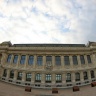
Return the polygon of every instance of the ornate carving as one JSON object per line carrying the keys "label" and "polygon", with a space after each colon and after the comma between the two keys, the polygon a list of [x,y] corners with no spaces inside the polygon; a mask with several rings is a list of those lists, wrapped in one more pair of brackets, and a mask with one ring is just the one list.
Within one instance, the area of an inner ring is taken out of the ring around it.
{"label": "ornate carving", "polygon": [[48,61],[46,63],[46,67],[45,65],[46,69],[51,70],[52,68],[52,62]]}

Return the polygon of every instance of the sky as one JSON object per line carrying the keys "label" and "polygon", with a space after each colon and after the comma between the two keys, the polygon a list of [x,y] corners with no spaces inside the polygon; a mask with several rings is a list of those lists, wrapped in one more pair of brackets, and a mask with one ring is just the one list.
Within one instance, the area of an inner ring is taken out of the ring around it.
{"label": "sky", "polygon": [[9,41],[13,44],[28,43],[52,43],[61,44],[59,43],[68,44],[85,44],[89,42],[87,41],[92,41],[96,42],[96,0],[0,0],[0,43],[4,42],[5,41]]}

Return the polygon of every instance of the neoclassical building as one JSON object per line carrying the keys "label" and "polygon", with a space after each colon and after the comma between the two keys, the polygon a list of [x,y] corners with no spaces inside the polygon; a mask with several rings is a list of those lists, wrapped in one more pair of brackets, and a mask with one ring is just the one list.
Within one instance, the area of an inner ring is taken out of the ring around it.
{"label": "neoclassical building", "polygon": [[64,88],[68,88],[72,87],[76,85],[81,86],[87,85],[94,81],[96,81],[96,42],[89,42],[87,45],[83,44],[13,44],[12,46],[11,42],[2,42],[0,45],[0,80],[6,82],[22,86],[24,86],[28,85],[34,88],[50,88],[55,87]]}

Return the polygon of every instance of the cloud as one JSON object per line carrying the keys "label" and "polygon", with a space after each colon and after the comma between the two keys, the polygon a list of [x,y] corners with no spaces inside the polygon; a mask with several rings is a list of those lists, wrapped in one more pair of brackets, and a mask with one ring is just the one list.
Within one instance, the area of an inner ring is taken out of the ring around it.
{"label": "cloud", "polygon": [[81,0],[1,0],[0,3],[0,42],[6,41],[10,41],[13,43],[86,43],[89,41],[96,41],[96,36],[93,34],[96,34],[96,18],[96,1],[94,0],[83,0],[81,3]]}

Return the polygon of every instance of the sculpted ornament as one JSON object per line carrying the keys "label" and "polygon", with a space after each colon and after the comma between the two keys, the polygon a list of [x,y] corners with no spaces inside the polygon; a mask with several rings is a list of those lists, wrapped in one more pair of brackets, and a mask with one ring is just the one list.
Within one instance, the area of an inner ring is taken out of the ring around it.
{"label": "sculpted ornament", "polygon": [[52,68],[52,64],[49,60],[47,63],[46,61],[46,69],[51,70]]}

